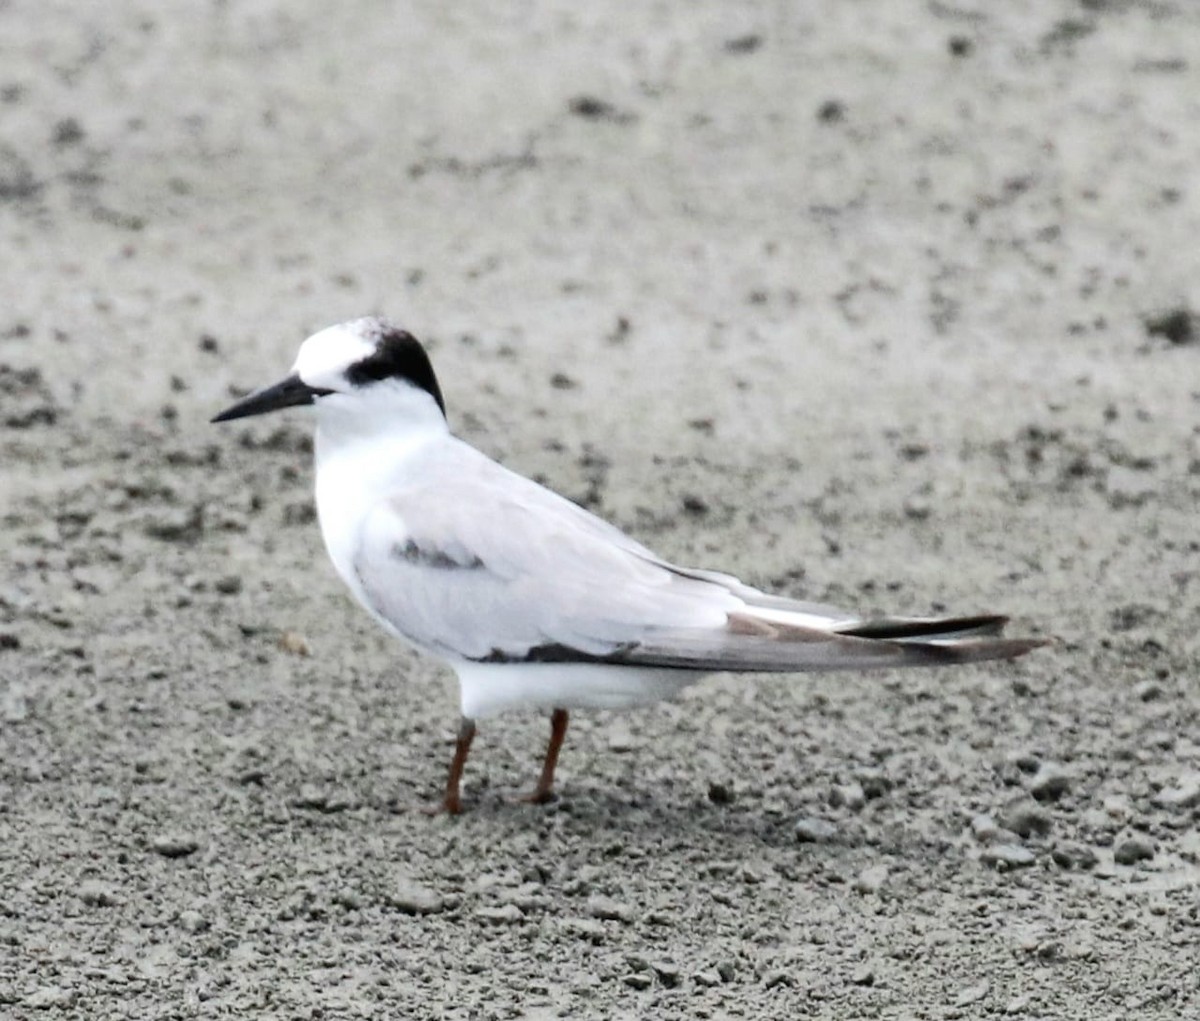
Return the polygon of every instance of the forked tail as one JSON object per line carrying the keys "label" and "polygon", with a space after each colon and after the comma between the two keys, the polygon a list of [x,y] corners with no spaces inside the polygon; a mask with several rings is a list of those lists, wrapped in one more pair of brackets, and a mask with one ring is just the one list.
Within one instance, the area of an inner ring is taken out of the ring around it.
{"label": "forked tail", "polygon": [[649,634],[635,648],[627,650],[622,659],[643,664],[712,671],[800,672],[821,670],[936,666],[1016,658],[1050,642],[1041,638],[1006,638],[1001,635],[1008,618],[996,615],[938,618],[885,618],[865,621],[843,618],[821,619],[811,606],[797,604],[797,610],[752,607],[729,614],[726,628],[718,631],[673,630]]}

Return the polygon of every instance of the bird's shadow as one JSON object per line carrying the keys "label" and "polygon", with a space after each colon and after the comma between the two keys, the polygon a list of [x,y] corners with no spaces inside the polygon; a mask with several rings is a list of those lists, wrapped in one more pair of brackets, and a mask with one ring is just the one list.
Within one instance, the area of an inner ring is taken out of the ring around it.
{"label": "bird's shadow", "polygon": [[[796,820],[807,813],[802,806],[783,810],[749,797],[718,805],[706,798],[681,796],[677,791],[626,791],[612,788],[568,785],[548,804],[532,804],[520,801],[517,793],[485,788],[464,799],[464,812],[455,816],[428,813],[419,806],[389,802],[385,810],[424,819],[426,825],[469,833],[486,832],[499,844],[509,836],[526,836],[532,829],[545,837],[587,842],[602,848],[619,845],[658,851],[706,844],[715,852],[738,856],[755,847],[766,849],[817,847],[797,841]],[[857,848],[869,843],[862,825],[849,820],[820,845],[831,850]]]}

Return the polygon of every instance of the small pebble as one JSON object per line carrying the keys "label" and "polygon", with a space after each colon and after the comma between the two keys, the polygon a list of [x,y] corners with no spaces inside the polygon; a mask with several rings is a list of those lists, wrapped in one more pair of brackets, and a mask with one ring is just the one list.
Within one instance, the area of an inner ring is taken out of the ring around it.
{"label": "small pebble", "polygon": [[973,48],[973,44],[970,38],[960,35],[955,35],[948,38],[947,47],[952,56],[963,58],[970,55]]}
{"label": "small pebble", "polygon": [[971,821],[972,834],[981,844],[1015,844],[1019,842],[1019,837],[1016,833],[1001,826],[992,816],[985,814],[980,814],[973,817]]}
{"label": "small pebble", "polygon": [[414,915],[427,915],[439,913],[445,909],[444,899],[434,891],[414,883],[399,882],[393,885],[383,893],[382,898],[385,903],[405,914]]}
{"label": "small pebble", "polygon": [[834,99],[830,99],[821,103],[817,110],[817,116],[820,121],[827,123],[834,123],[842,121],[846,115],[846,105],[841,101]]}
{"label": "small pebble", "polygon": [[203,510],[200,506],[189,509],[164,510],[145,522],[144,531],[149,537],[168,542],[188,543],[196,539],[203,533]]}
{"label": "small pebble", "polygon": [[733,790],[728,785],[717,782],[710,782],[708,790],[708,798],[711,803],[718,805],[728,805],[734,803],[735,797]]}
{"label": "small pebble", "polygon": [[349,788],[340,788],[329,793],[323,811],[328,814],[332,814],[347,811],[351,811],[359,807],[360,802],[355,794]]}
{"label": "small pebble", "polygon": [[1061,868],[1087,870],[1092,868],[1098,863],[1098,856],[1090,847],[1080,844],[1067,843],[1056,846],[1052,851],[1052,858]]}
{"label": "small pebble", "polygon": [[573,934],[584,938],[595,944],[603,942],[607,935],[607,931],[601,922],[586,918],[567,918],[565,922],[565,928]]}
{"label": "small pebble", "polygon": [[960,991],[955,1000],[955,1007],[966,1007],[980,1002],[987,996],[990,990],[990,982],[985,979]]}
{"label": "small pebble", "polygon": [[654,961],[650,966],[664,986],[673,987],[678,984],[680,977],[680,970],[678,966],[672,962],[668,961]]}
{"label": "small pebble", "polygon": [[1103,799],[1102,807],[1107,816],[1117,820],[1125,820],[1130,816],[1132,809],[1129,801],[1126,797],[1119,795],[1112,795]]}
{"label": "small pebble", "polygon": [[241,593],[243,586],[243,581],[241,577],[237,575],[227,575],[220,578],[215,582],[214,587],[219,594],[226,595],[235,595]]}
{"label": "small pebble", "polygon": [[887,865],[875,865],[863,869],[855,880],[854,887],[856,891],[866,894],[873,894],[878,893],[885,883],[889,873]]}
{"label": "small pebble", "polygon": [[198,934],[209,929],[211,923],[198,911],[189,909],[182,911],[178,917],[179,927],[189,934]]}
{"label": "small pebble", "polygon": [[902,505],[905,515],[912,520],[921,521],[928,519],[931,515],[933,511],[933,504],[927,500],[917,497],[912,497],[905,500]]}
{"label": "small pebble", "polygon": [[329,800],[327,792],[313,785],[305,784],[301,789],[299,793],[292,801],[292,806],[301,809],[324,810]]}
{"label": "small pebble", "polygon": [[197,840],[189,836],[177,834],[157,835],[152,841],[150,846],[152,851],[166,858],[180,858],[192,855],[200,846]]}
{"label": "small pebble", "polygon": [[1167,751],[1172,750],[1178,742],[1178,735],[1169,730],[1159,729],[1145,732],[1143,740],[1145,747]]}
{"label": "small pebble", "polygon": [[827,821],[814,817],[804,817],[797,821],[795,828],[796,840],[803,843],[826,843],[834,839],[837,833],[836,827]]}
{"label": "small pebble", "polygon": [[703,987],[715,987],[722,984],[722,979],[720,974],[714,969],[706,969],[693,975],[693,980],[696,985]]}
{"label": "small pebble", "polygon": [[1154,844],[1147,838],[1135,836],[1126,839],[1118,843],[1114,851],[1114,860],[1117,864],[1126,865],[1132,865],[1142,861],[1150,860],[1154,857],[1155,851]]}
{"label": "small pebble", "polygon": [[1135,686],[1134,691],[1135,697],[1144,702],[1149,702],[1154,701],[1162,697],[1164,689],[1160,683],[1156,681],[1151,680],[1142,682]]}
{"label": "small pebble", "polygon": [[573,114],[591,120],[608,120],[618,122],[625,122],[632,119],[632,115],[619,111],[612,103],[594,96],[586,95],[581,95],[572,98],[568,104],[568,109]]}
{"label": "small pebble", "polygon": [[280,636],[278,644],[283,651],[295,656],[307,657],[311,655],[311,649],[304,636],[294,631],[285,631]]}
{"label": "small pebble", "polygon": [[78,895],[85,905],[96,907],[109,907],[118,905],[119,901],[113,888],[96,880],[84,880],[78,886]]}
{"label": "small pebble", "polygon": [[856,969],[850,976],[850,982],[855,985],[862,986],[872,986],[875,981],[875,974],[872,968],[864,965]]}
{"label": "small pebble", "polygon": [[608,735],[608,749],[619,754],[631,752],[636,748],[636,743],[632,734],[626,727],[618,725]]}
{"label": "small pebble", "polygon": [[587,903],[587,912],[592,917],[604,920],[627,922],[632,916],[632,909],[627,905],[604,896],[596,896],[589,899]]}
{"label": "small pebble", "polygon": [[789,986],[793,984],[793,979],[791,973],[784,969],[776,969],[766,974],[763,980],[763,984],[766,989],[769,989],[785,985]]}
{"label": "small pebble", "polygon": [[763,37],[756,33],[752,33],[728,39],[724,43],[724,48],[726,52],[734,54],[746,54],[753,53],[763,45]]}
{"label": "small pebble", "polygon": [[1151,800],[1156,807],[1177,811],[1190,809],[1200,805],[1200,773],[1194,772],[1183,775],[1175,786],[1163,789],[1153,796]]}
{"label": "small pebble", "polygon": [[1007,806],[1003,811],[999,820],[1002,826],[1025,839],[1035,836],[1045,836],[1051,829],[1051,818],[1048,812],[1034,801],[1021,798]]}
{"label": "small pebble", "polygon": [[357,891],[348,888],[344,888],[334,892],[331,898],[332,902],[348,910],[358,910],[362,908],[364,903],[364,899]]}
{"label": "small pebble", "polygon": [[550,907],[550,902],[543,892],[543,887],[541,883],[531,882],[526,883],[515,889],[503,892],[501,896],[505,901],[514,904],[525,913]]}
{"label": "small pebble", "polygon": [[310,809],[332,815],[358,807],[358,801],[350,791],[327,791],[309,782],[300,788],[300,792],[292,801],[293,809]]}
{"label": "small pebble", "polygon": [[1036,753],[1027,749],[1022,749],[1011,753],[1006,757],[1006,761],[1013,764],[1022,772],[1028,774],[1034,773],[1041,767],[1041,757]]}
{"label": "small pebble", "polygon": [[1108,470],[1104,480],[1109,499],[1109,505],[1117,509],[1139,506],[1154,498],[1158,492],[1157,477],[1151,473],[1138,471],[1119,465],[1112,465]]}
{"label": "small pebble", "polygon": [[71,1007],[75,1001],[76,995],[73,991],[56,986],[46,986],[38,989],[26,996],[23,1001],[24,1006],[40,1010],[47,1010],[55,1008],[67,1009]]}
{"label": "small pebble", "polygon": [[1144,327],[1148,336],[1161,337],[1174,344],[1188,344],[1194,339],[1197,331],[1196,315],[1187,305],[1175,308],[1162,310],[1144,319]]}
{"label": "small pebble", "polygon": [[493,907],[481,908],[475,912],[475,917],[488,924],[497,925],[504,925],[517,923],[523,920],[524,916],[520,909],[514,904],[507,904],[500,907]]}
{"label": "small pebble", "polygon": [[987,847],[981,854],[981,860],[985,864],[1000,870],[1007,870],[1031,866],[1036,859],[1035,854],[1029,849],[1019,845],[1007,844],[998,844]]}
{"label": "small pebble", "polygon": [[864,807],[866,800],[866,796],[862,786],[857,783],[836,786],[831,789],[829,796],[829,804],[834,807],[844,807],[851,811],[857,811]]}
{"label": "small pebble", "polygon": [[1052,763],[1043,763],[1030,783],[1029,790],[1033,797],[1039,801],[1056,801],[1069,791],[1071,786],[1071,776],[1064,768]]}
{"label": "small pebble", "polygon": [[11,689],[0,696],[0,719],[7,723],[22,723],[30,716],[30,701],[21,691]]}
{"label": "small pebble", "polygon": [[644,990],[649,988],[653,983],[653,976],[647,972],[641,971],[625,975],[622,979],[623,984],[636,990]]}
{"label": "small pebble", "polygon": [[857,773],[856,778],[867,800],[874,800],[882,797],[892,789],[894,783],[883,771],[876,769],[864,769]]}

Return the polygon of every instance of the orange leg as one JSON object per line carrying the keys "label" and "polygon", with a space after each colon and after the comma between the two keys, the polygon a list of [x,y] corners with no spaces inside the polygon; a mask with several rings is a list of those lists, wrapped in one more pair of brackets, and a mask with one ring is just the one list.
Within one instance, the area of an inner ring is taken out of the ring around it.
{"label": "orange leg", "polygon": [[566,735],[569,720],[568,711],[556,708],[551,715],[551,734],[547,747],[540,778],[533,792],[521,800],[542,805],[554,799],[553,788],[555,771],[560,751]]}
{"label": "orange leg", "polygon": [[462,810],[460,790],[461,780],[476,728],[473,720],[462,717],[456,742],[455,753],[450,766],[443,802],[439,805],[431,806],[428,810],[431,815],[443,812],[453,815],[461,814]]}

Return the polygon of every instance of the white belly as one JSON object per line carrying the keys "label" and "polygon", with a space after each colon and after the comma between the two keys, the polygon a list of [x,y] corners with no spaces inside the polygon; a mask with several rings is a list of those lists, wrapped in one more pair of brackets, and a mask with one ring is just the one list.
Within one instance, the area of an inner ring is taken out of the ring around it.
{"label": "white belly", "polygon": [[462,715],[472,719],[483,719],[512,708],[565,709],[622,709],[672,698],[707,675],[702,673],[682,670],[583,663],[544,663],[520,664],[475,663],[459,661],[452,663],[460,682]]}

